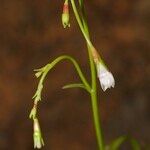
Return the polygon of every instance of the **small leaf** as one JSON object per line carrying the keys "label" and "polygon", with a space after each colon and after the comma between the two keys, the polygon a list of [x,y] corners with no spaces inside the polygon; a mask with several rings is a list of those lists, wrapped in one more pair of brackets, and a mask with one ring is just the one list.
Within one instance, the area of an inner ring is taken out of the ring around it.
{"label": "small leaf", "polygon": [[131,138],[130,141],[132,148],[132,150],[141,150],[139,142],[133,138]]}
{"label": "small leaf", "polygon": [[116,139],[111,143],[110,144],[110,145],[106,147],[106,150],[118,150],[122,143],[126,140],[126,136],[122,136]]}
{"label": "small leaf", "polygon": [[35,107],[33,107],[30,113],[29,117],[31,120],[31,118],[35,119],[37,111]]}
{"label": "small leaf", "polygon": [[39,72],[35,73],[35,76],[38,78],[41,76],[43,72]]}
{"label": "small leaf", "polygon": [[62,87],[62,89],[75,88],[82,88],[86,89],[87,88],[83,85],[85,84],[76,83],[74,84],[69,84]]}
{"label": "small leaf", "polygon": [[40,101],[41,99],[41,95],[43,87],[43,85],[41,84],[39,84],[36,92],[32,98],[33,99],[35,99],[35,101]]}
{"label": "small leaf", "polygon": [[44,71],[47,66],[47,65],[43,67],[38,69],[34,69],[35,72],[44,72]]}
{"label": "small leaf", "polygon": [[43,73],[47,68],[48,67],[52,68],[53,66],[50,64],[48,64],[43,67],[38,69],[34,69],[34,72],[42,72]]}

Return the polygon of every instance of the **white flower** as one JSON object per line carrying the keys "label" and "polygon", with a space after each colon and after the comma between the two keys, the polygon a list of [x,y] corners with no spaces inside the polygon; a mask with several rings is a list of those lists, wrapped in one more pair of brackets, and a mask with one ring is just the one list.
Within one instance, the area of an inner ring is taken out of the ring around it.
{"label": "white flower", "polygon": [[33,137],[34,141],[34,148],[40,149],[43,145],[44,147],[44,142],[42,137],[40,128],[39,124],[38,119],[34,119],[34,127],[33,125],[34,131]]}
{"label": "white flower", "polygon": [[97,69],[98,77],[100,81],[101,87],[103,90],[104,91],[106,91],[106,89],[110,88],[115,86],[115,81],[113,76],[111,72],[109,72],[107,68],[101,63],[99,62],[97,65]]}

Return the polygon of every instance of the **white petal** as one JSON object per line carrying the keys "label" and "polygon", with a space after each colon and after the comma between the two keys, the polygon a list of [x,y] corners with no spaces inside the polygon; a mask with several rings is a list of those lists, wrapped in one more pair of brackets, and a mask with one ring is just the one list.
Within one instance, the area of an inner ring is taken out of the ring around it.
{"label": "white petal", "polygon": [[101,86],[103,90],[104,91],[108,90],[107,89],[115,86],[115,81],[113,76],[111,72],[109,72],[105,66],[100,63],[99,63],[97,67],[98,77],[100,81]]}

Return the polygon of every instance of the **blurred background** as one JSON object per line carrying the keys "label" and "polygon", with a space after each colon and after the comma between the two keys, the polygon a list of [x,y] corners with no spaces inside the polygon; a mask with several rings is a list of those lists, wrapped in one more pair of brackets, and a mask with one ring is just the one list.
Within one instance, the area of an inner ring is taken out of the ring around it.
{"label": "blurred background", "polygon": [[[68,54],[76,58],[82,68],[88,79],[90,79],[89,67],[85,42],[71,10],[71,28],[63,29],[61,22],[61,17],[63,1],[57,0],[53,1],[49,0],[1,0],[0,3],[0,150],[33,150],[32,129],[32,120],[29,120],[28,116],[32,107],[33,103],[32,97],[36,89],[38,81],[34,76],[33,69],[41,67],[62,54]],[[105,138],[105,142],[108,143],[114,139],[121,135],[132,135],[140,142],[142,146],[150,143],[150,71],[150,41],[149,43],[150,35],[150,0],[93,0],[91,1],[86,1],[86,8],[92,39],[95,46],[101,54],[116,79],[116,87],[104,93],[101,89],[98,82],[99,100],[99,105]],[[49,73],[43,90],[42,101],[40,104],[39,117],[45,142],[44,150],[96,150],[97,147],[92,119],[92,114],[89,96],[84,90],[76,89],[62,90],[61,87],[66,84],[76,81],[80,81],[72,64],[66,62],[62,62],[53,70]],[[131,150],[129,146],[126,150]]]}

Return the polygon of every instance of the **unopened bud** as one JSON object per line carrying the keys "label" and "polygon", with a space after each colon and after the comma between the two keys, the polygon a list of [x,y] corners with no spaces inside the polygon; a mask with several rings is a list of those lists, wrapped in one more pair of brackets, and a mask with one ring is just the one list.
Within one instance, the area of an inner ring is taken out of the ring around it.
{"label": "unopened bud", "polygon": [[62,23],[64,28],[69,27],[70,27],[69,16],[69,7],[68,0],[65,0],[63,7],[62,19]]}
{"label": "unopened bud", "polygon": [[34,148],[40,149],[43,145],[44,147],[44,142],[42,137],[41,132],[40,126],[37,118],[35,118],[34,121],[33,129],[34,131],[33,137],[34,141]]}

